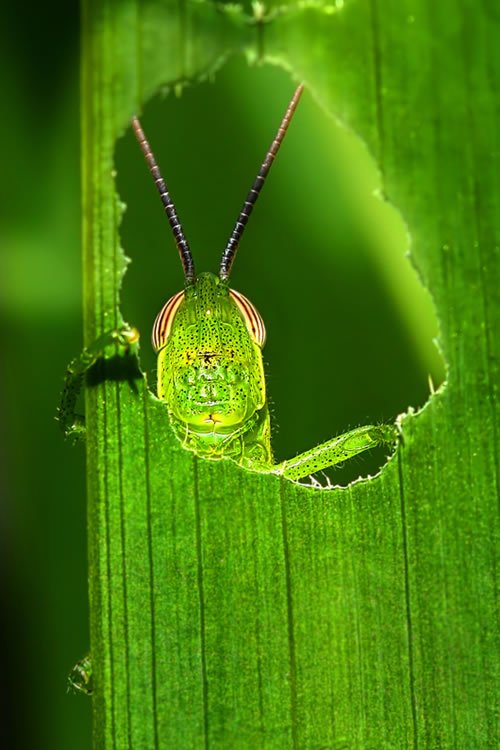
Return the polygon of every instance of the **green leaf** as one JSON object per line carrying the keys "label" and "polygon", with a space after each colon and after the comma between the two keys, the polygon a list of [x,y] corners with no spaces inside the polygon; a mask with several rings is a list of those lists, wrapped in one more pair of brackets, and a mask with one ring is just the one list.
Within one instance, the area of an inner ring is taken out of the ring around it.
{"label": "green leaf", "polygon": [[95,675],[94,718],[95,747],[116,748],[395,748],[495,748],[499,742],[494,706],[498,649],[495,602],[495,541],[498,487],[498,329],[500,321],[497,224],[498,166],[496,91],[498,20],[493,10],[445,0],[432,8],[420,0],[283,5],[261,23],[238,7],[201,2],[122,2],[85,0],[82,83],[85,317],[85,342],[120,323],[119,294],[125,263],[117,235],[121,214],[113,179],[113,148],[132,115],[159,87],[197,80],[214,72],[229,55],[239,52],[283,66],[306,85],[322,105],[362,137],[380,168],[385,193],[402,212],[412,237],[412,257],[435,302],[441,327],[440,343],[448,365],[448,381],[422,412],[403,421],[404,440],[380,477],[333,491],[312,490],[277,478],[245,472],[229,462],[203,462],[184,450],[170,432],[164,406],[148,391],[145,381],[110,378],[86,390],[91,622],[91,646]]}

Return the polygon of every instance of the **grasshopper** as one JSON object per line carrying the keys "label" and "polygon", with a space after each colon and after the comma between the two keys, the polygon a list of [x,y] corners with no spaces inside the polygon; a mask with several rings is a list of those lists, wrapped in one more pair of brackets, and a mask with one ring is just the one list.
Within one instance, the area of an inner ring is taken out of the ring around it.
{"label": "grasshopper", "polygon": [[[184,271],[184,288],[169,299],[160,310],[153,325],[152,344],[158,357],[157,396],[166,406],[172,427],[183,446],[203,458],[212,460],[231,459],[249,470],[280,475],[291,480],[301,480],[379,445],[392,446],[397,438],[394,425],[362,426],[334,438],[291,459],[274,463],[271,445],[271,431],[262,356],[266,335],[264,321],[255,307],[244,295],[230,287],[229,280],[232,265],[246,225],[291,121],[303,90],[300,84],[295,91],[256,178],[246,198],[222,256],[218,275],[211,273],[196,274],[192,255],[171,196],[137,117],[132,117],[132,126],[156,186],[171,228]],[[105,335],[69,367],[59,418],[66,434],[81,432],[82,424],[72,416],[76,395],[86,370],[103,353],[105,345],[113,343],[126,350],[138,341],[137,329],[125,327]]]}

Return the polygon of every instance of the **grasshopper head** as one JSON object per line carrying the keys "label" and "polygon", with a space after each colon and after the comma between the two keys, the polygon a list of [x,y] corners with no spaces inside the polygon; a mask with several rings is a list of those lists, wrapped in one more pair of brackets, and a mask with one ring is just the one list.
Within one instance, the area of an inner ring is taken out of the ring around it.
{"label": "grasshopper head", "polygon": [[[158,315],[153,328],[153,345],[158,354],[158,397],[166,403],[177,426],[203,438],[208,432],[213,436],[233,435],[246,424],[249,430],[256,421],[251,419],[266,403],[261,350],[265,340],[265,328],[259,313],[243,295],[229,288],[228,281],[235,256],[250,215],[285,135],[303,90],[302,84],[297,87],[255,180],[247,196],[221,258],[219,276],[207,273],[196,276],[193,259],[171,196],[137,117],[132,117],[132,125],[162,202],[183,266],[186,288],[168,301]],[[260,421],[264,424],[265,415],[263,410]]]}
{"label": "grasshopper head", "polygon": [[199,274],[195,282],[169,300],[158,315],[153,328],[153,346],[158,352],[158,397],[166,402],[173,418],[187,425],[190,430],[199,433],[231,433],[265,405],[265,386],[261,350],[265,340],[264,324],[255,307],[242,295],[230,289],[224,281],[210,273]]}

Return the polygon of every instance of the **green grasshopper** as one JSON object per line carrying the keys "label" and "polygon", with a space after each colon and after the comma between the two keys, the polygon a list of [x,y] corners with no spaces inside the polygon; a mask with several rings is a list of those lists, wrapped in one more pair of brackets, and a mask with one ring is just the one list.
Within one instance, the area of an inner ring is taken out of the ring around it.
{"label": "green grasshopper", "polygon": [[[298,104],[303,88],[300,84],[295,92],[243,206],[222,256],[218,277],[210,272],[196,275],[193,259],[174,205],[137,117],[132,118],[132,126],[153,178],[170,224],[183,267],[185,280],[184,288],[168,300],[159,313],[153,326],[152,343],[158,357],[157,396],[166,404],[172,427],[183,446],[203,458],[214,460],[229,458],[249,470],[280,475],[292,480],[299,480],[337,464],[378,445],[394,445],[397,430],[393,425],[363,426],[332,439],[289,460],[273,463],[270,423],[262,356],[266,333],[263,320],[254,306],[246,297],[228,286],[231,268],[245,227]],[[59,417],[65,433],[77,433],[82,427],[72,416],[76,390],[73,384],[78,379],[80,386],[85,371],[102,353],[107,341],[126,349],[138,340],[137,330],[126,327],[107,335],[71,365]]]}

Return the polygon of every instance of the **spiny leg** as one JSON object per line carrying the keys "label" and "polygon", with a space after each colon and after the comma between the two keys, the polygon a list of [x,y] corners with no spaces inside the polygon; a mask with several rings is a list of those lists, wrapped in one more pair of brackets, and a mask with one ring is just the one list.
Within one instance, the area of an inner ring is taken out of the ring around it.
{"label": "spiny leg", "polygon": [[131,347],[139,342],[139,332],[134,328],[123,326],[123,327],[109,331],[98,338],[90,347],[83,349],[80,355],[71,361],[67,369],[62,393],[56,417],[65,436],[77,440],[84,436],[85,430],[84,418],[75,412],[76,403],[81,390],[86,372],[100,359],[106,356],[106,351],[111,345],[121,353],[128,353]]}
{"label": "spiny leg", "polygon": [[397,439],[397,428],[393,425],[382,425],[378,426],[366,426],[358,428],[332,439],[291,459],[282,462],[274,467],[273,472],[292,480],[302,479],[308,476],[345,461],[365,451],[380,445],[394,445]]}
{"label": "spiny leg", "polygon": [[68,692],[79,692],[88,695],[92,695],[93,691],[92,678],[92,664],[90,655],[87,655],[77,662],[68,675],[67,684]]}

